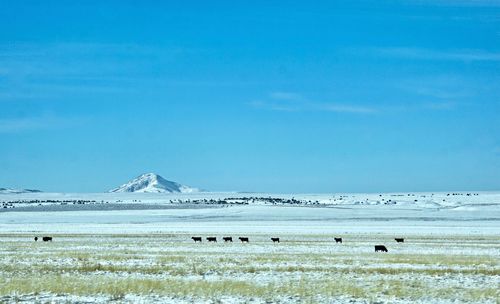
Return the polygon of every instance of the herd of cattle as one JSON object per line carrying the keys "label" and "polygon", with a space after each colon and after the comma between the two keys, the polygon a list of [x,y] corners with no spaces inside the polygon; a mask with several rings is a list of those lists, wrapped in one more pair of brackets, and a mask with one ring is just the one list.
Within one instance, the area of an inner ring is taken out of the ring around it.
{"label": "herd of cattle", "polygon": [[[375,252],[388,252],[388,248],[384,245],[375,245]],[[217,241],[217,237],[206,237],[207,242],[212,242],[216,243]],[[191,237],[191,238],[195,243],[199,242],[201,243],[203,239],[202,237]],[[239,237],[238,239],[243,243],[249,243],[249,238],[247,237]],[[270,238],[273,243],[280,243],[280,238],[278,237],[272,237]],[[231,237],[224,237],[222,238],[224,242],[233,242],[233,238]],[[395,238],[394,240],[398,243],[404,243],[404,238]],[[336,243],[342,243],[344,239],[335,237],[334,239]]]}
{"label": "herd of cattle", "polygon": [[[388,250],[385,245],[375,245],[375,252],[388,252]],[[43,242],[52,242],[53,238],[54,237],[43,236],[41,238]],[[209,243],[212,242],[216,243],[217,241],[217,237],[206,237],[206,239]],[[239,237],[238,239],[243,243],[249,243],[249,237]],[[199,242],[201,243],[203,239],[202,237],[191,237],[191,238],[195,243]],[[278,237],[272,237],[270,238],[273,243],[280,243],[280,238]],[[233,242],[233,238],[231,237],[223,237],[223,241],[226,242]],[[395,238],[396,243],[404,243],[404,238]],[[334,239],[336,243],[342,243],[344,239],[335,237]],[[36,237],[34,238],[35,242],[39,240],[39,239],[40,238]]]}
{"label": "herd of cattle", "polygon": [[[243,243],[249,243],[249,238],[247,237],[239,237],[238,239]],[[198,242],[202,243],[202,237],[193,237],[191,238],[195,243]],[[208,237],[205,239],[209,242],[217,242],[217,237]],[[223,237],[224,242],[233,242],[233,238],[231,237]],[[279,243],[280,242],[280,238],[279,238],[274,237],[270,239],[275,243]]]}
{"label": "herd of cattle", "polygon": [[[54,238],[45,236],[41,238],[42,240],[42,241],[46,242],[50,241],[51,243],[53,239]],[[39,240],[38,239],[40,238],[36,237],[34,238],[35,242]]]}

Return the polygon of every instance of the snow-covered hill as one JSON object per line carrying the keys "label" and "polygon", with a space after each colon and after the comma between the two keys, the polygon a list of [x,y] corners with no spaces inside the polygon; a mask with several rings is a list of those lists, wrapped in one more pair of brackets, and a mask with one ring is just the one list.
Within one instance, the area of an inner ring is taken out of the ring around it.
{"label": "snow-covered hill", "polygon": [[31,193],[38,193],[43,192],[39,190],[27,189],[18,189],[4,188],[0,188],[0,194],[14,194]]}
{"label": "snow-covered hill", "polygon": [[200,192],[200,189],[194,188],[171,181],[169,181],[158,175],[154,173],[146,173],[124,184],[119,187],[109,191],[110,192],[121,193],[125,192],[144,193],[193,193]]}

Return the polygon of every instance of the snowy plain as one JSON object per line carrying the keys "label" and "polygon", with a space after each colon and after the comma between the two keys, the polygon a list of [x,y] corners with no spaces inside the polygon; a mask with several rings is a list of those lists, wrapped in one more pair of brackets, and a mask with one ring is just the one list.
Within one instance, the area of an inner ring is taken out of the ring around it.
{"label": "snowy plain", "polygon": [[[185,194],[125,193],[73,194],[51,193],[35,193],[11,195],[0,195],[0,204],[13,203],[0,209],[0,229],[4,232],[44,232],[77,233],[81,231],[96,233],[142,233],[147,232],[180,233],[203,232],[211,233],[244,232],[263,232],[274,231],[284,233],[336,233],[361,232],[380,233],[397,231],[408,234],[477,234],[500,235],[500,192],[458,192],[454,193],[395,193],[373,194],[301,194],[291,195],[260,193],[207,193]],[[277,198],[285,201],[269,203],[268,198]],[[76,201],[85,201],[85,204],[72,204]],[[286,202],[294,198],[294,203]],[[216,203],[204,203],[210,200]],[[238,204],[244,200],[247,204]]]}
{"label": "snowy plain", "polygon": [[[215,193],[172,194],[126,193],[80,194],[44,193],[0,194],[0,302],[13,303],[77,302],[84,303],[322,303],[499,303],[500,296],[500,193],[496,192],[444,193],[320,194]],[[33,236],[54,236],[53,242],[33,242]],[[387,246],[389,253],[374,253],[374,244]],[[237,240],[241,236],[249,237],[251,243],[243,244]],[[223,243],[222,236],[232,236],[235,242]],[[203,237],[203,243],[193,243],[191,236]],[[218,243],[208,243],[206,237],[218,237]],[[270,237],[280,237],[280,244],[272,243]],[[343,237],[343,243],[336,244],[333,237]],[[394,238],[405,238],[405,243],[397,243]]]}

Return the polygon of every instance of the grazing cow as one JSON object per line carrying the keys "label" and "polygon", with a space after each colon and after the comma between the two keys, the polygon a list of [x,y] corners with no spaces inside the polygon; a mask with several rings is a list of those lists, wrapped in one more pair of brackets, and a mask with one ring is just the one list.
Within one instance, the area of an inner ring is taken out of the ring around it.
{"label": "grazing cow", "polygon": [[342,243],[342,238],[334,238],[336,243]]}
{"label": "grazing cow", "polygon": [[243,243],[249,243],[249,238],[247,237],[239,237],[239,240]]}
{"label": "grazing cow", "polygon": [[388,249],[383,245],[375,245],[375,252],[380,252],[378,251],[384,252],[388,252]]}
{"label": "grazing cow", "polygon": [[404,243],[404,238],[395,238],[395,241],[398,243]]}
{"label": "grazing cow", "polygon": [[217,238],[215,237],[208,237],[206,238],[208,242],[217,242]]}
{"label": "grazing cow", "polygon": [[233,241],[232,237],[223,237],[224,242],[233,242]]}
{"label": "grazing cow", "polygon": [[53,238],[51,237],[42,237],[42,239],[44,242],[48,242],[48,241],[52,242]]}
{"label": "grazing cow", "polygon": [[275,242],[280,243],[280,238],[273,237],[273,238],[270,239],[274,242],[272,243],[277,243]]}
{"label": "grazing cow", "polygon": [[202,237],[192,237],[192,239],[195,243],[198,242],[202,242]]}
{"label": "grazing cow", "polygon": [[38,241],[38,237],[35,237],[34,240],[36,243]]}

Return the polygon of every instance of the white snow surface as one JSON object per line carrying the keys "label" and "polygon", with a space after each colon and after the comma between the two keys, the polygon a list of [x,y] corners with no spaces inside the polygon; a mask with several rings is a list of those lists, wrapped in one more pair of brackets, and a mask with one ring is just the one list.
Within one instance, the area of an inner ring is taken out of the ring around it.
{"label": "white snow surface", "polygon": [[124,184],[119,187],[112,190],[109,192],[121,193],[125,192],[132,193],[191,193],[200,192],[199,189],[180,184],[176,182],[170,181],[165,179],[159,175],[154,173],[146,173]]}
{"label": "white snow surface", "polygon": [[[70,281],[74,279],[90,285],[103,279],[102,284],[130,284],[123,279],[178,283],[183,286],[202,282],[207,289],[189,289],[186,294],[164,294],[153,290],[137,294],[129,292],[119,297],[105,292],[83,294],[79,291],[64,293],[47,290],[42,292],[13,292],[0,295],[0,303],[263,303],[455,303],[498,303],[498,293],[492,294],[499,282],[500,224],[500,192],[335,194],[206,193],[32,193],[0,195],[0,278],[9,283],[14,278],[30,281],[35,286],[44,286],[44,280],[50,276]],[[256,288],[272,288],[272,295],[258,296],[211,289],[213,282],[234,282]],[[251,243],[207,243],[204,238],[208,237],[241,236],[250,237]],[[336,295],[321,289],[323,282],[333,282],[346,290],[352,285],[350,293]],[[33,242],[33,236],[54,235],[54,242]],[[373,253],[375,244],[385,244],[389,253]],[[193,243],[191,236],[203,236],[203,243]],[[334,243],[333,237],[344,237],[343,245]],[[281,243],[274,244],[269,237],[281,237]],[[406,238],[403,244],[394,241],[395,236]],[[368,293],[352,296],[358,289]],[[394,285],[400,295],[389,292]],[[21,284],[9,290],[23,289]],[[87,271],[95,264],[97,271]],[[293,292],[304,289],[304,295]]]}
{"label": "white snow surface", "polygon": [[[242,233],[266,233],[270,232],[312,234],[345,233],[399,233],[403,234],[500,235],[500,192],[480,192],[468,195],[464,192],[455,194],[447,193],[394,193],[372,194],[279,194],[259,193],[114,193],[80,194],[40,193],[1,195],[0,224],[0,231],[25,233],[38,231],[43,232],[76,233],[149,233],[153,232],[170,233],[222,233],[238,231]],[[237,202],[246,198],[252,198],[247,205],[229,204],[193,204],[197,200],[223,200]],[[301,204],[270,204],[262,198],[300,199]],[[50,201],[62,202],[73,200],[92,200],[87,204],[61,203],[46,203]]]}

